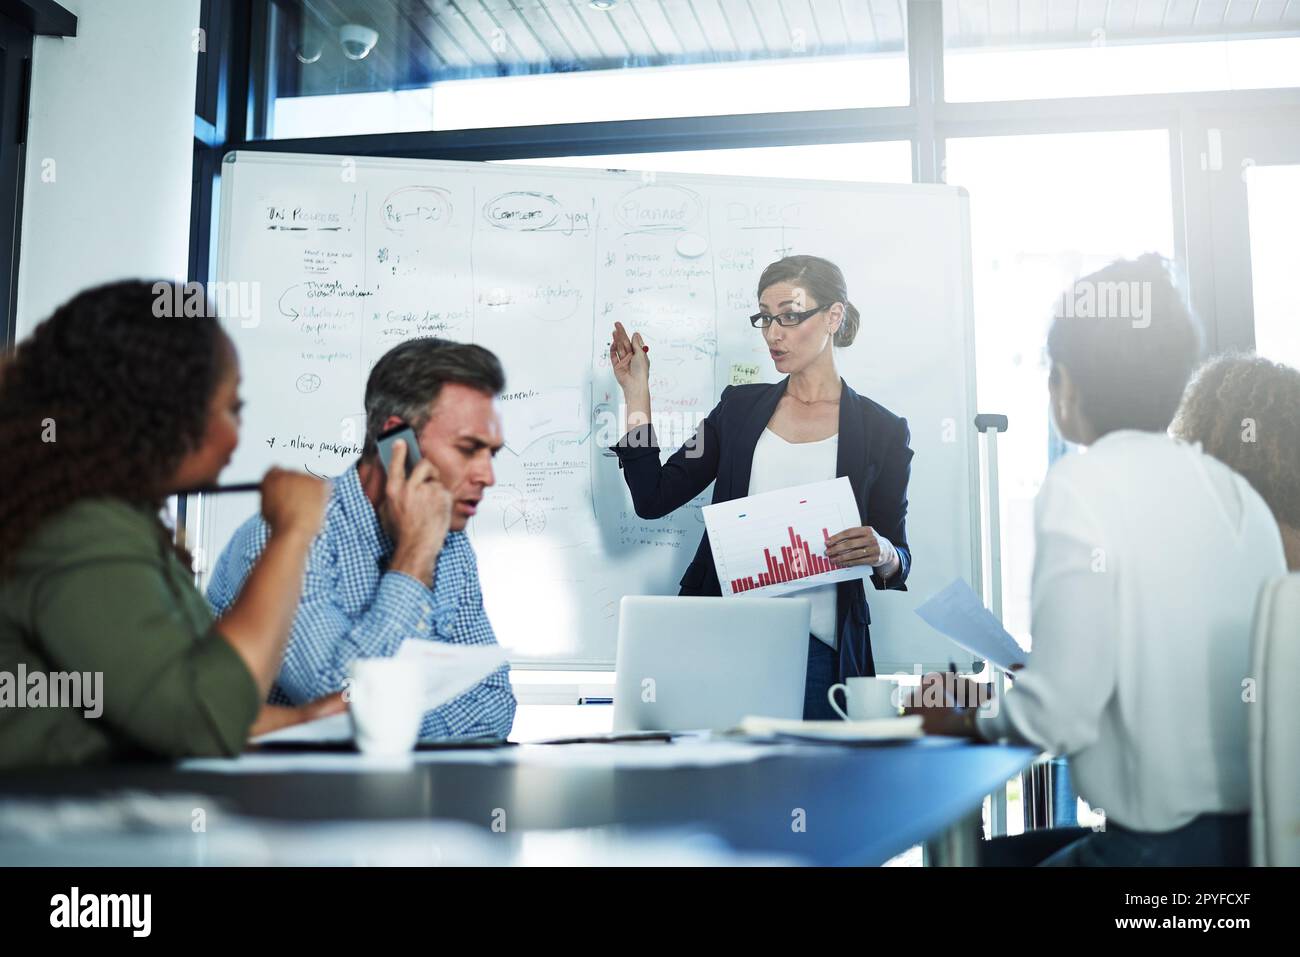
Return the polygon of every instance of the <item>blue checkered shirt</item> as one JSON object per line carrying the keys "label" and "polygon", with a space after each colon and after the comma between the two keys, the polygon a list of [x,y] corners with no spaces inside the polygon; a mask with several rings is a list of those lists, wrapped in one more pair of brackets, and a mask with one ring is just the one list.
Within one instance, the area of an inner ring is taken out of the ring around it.
{"label": "blue checkered shirt", "polygon": [[[302,704],[343,689],[349,663],[356,658],[393,656],[404,639],[417,638],[461,644],[489,645],[497,642],[483,605],[475,554],[464,532],[449,532],[437,561],[432,588],[403,573],[386,570],[394,549],[361,485],[355,466],[333,481],[322,530],[311,546],[302,594],[282,668],[268,699],[271,704]],[[421,737],[508,736],[517,707],[506,665],[470,690],[424,716]],[[269,530],[259,514],[239,527],[217,562],[206,594],[215,614],[221,616],[235,600],[251,568],[266,546]]]}

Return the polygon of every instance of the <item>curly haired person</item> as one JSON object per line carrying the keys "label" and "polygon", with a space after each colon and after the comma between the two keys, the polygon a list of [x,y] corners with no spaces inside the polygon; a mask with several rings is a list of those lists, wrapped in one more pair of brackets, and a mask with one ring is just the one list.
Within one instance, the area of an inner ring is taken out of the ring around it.
{"label": "curly haired person", "polygon": [[321,524],[327,486],[312,477],[272,469],[262,481],[260,508],[272,532],[270,544],[230,610],[217,622],[194,582],[187,554],[175,547],[159,514],[167,497],[183,489],[215,482],[238,443],[240,423],[239,362],[215,315],[159,317],[154,308],[161,294],[176,299],[175,284],[127,281],[86,290],[55,310],[0,366],[0,573],[0,768],[86,764],[133,759],[236,754],[251,734],[343,708],[341,700],[294,709],[262,705],[280,666],[310,544]]}
{"label": "curly haired person", "polygon": [[1288,570],[1300,572],[1300,370],[1255,355],[1224,355],[1210,360],[1197,371],[1185,393],[1171,431],[1188,442],[1200,442],[1204,451],[1242,475],[1269,505],[1281,531]]}

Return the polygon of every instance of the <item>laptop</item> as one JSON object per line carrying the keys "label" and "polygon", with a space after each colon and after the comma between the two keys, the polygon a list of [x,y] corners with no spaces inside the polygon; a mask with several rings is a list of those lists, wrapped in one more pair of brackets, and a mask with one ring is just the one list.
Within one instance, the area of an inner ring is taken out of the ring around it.
{"label": "laptop", "polygon": [[799,719],[803,715],[810,621],[810,602],[807,598],[627,596],[621,599],[616,666],[614,732],[643,731],[720,730],[733,727],[746,715]]}

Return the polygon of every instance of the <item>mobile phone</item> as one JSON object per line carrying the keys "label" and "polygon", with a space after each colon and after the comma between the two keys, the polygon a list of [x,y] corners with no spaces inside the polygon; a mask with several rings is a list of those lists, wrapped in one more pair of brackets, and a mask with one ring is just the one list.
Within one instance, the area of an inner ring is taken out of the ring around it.
{"label": "mobile phone", "polygon": [[402,439],[406,445],[406,456],[405,463],[408,477],[421,457],[416,435],[412,427],[404,423],[400,423],[383,432],[377,439],[378,451],[385,473],[389,472],[392,453],[392,444],[398,439]]}

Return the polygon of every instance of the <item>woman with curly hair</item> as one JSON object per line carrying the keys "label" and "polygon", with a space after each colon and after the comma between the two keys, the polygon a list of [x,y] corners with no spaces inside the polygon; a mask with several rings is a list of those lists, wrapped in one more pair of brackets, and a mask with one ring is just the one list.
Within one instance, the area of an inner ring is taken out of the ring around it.
{"label": "woman with curly hair", "polygon": [[[231,755],[240,751],[250,733],[341,708],[336,701],[299,714],[261,707],[283,656],[309,546],[321,523],[327,486],[308,476],[272,469],[261,482],[262,512],[272,530],[271,542],[230,611],[218,623],[194,583],[187,553],[175,548],[159,514],[168,495],[215,481],[237,445],[240,420],[239,366],[233,345],[213,316],[159,317],[155,304],[181,300],[174,284],[128,281],[84,291],[55,311],[0,366],[0,538],[0,767],[85,764],[139,756]],[[83,689],[74,708],[50,693],[56,681]]]}
{"label": "woman with curly hair", "polygon": [[1188,442],[1200,442],[1205,451],[1243,476],[1268,504],[1280,528],[1289,571],[1300,571],[1300,370],[1253,355],[1227,355],[1214,358],[1199,369],[1187,390],[1171,430]]}

